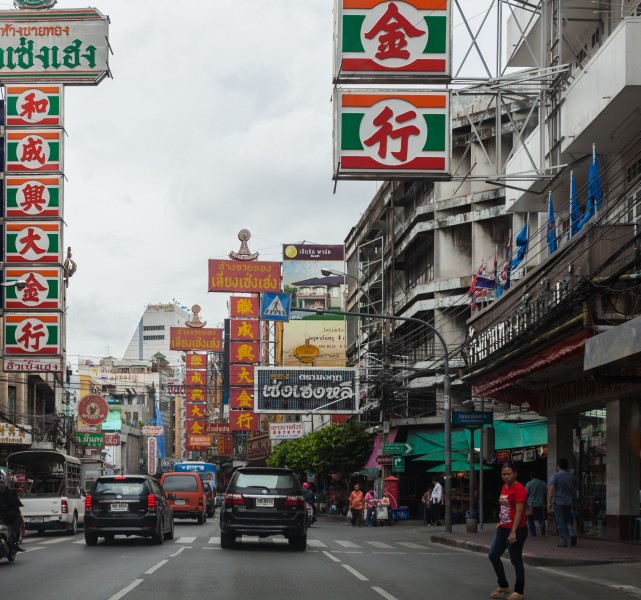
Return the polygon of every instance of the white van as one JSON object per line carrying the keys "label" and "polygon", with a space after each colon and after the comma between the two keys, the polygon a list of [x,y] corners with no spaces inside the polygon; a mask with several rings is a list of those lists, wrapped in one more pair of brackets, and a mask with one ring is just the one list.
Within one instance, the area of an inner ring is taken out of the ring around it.
{"label": "white van", "polygon": [[41,533],[47,530],[64,530],[75,536],[79,524],[83,524],[85,511],[84,503],[85,491],[81,489],[81,461],[77,458],[55,451],[41,450],[14,452],[7,458],[7,466],[12,472],[12,477],[19,492],[21,500],[24,506],[21,510],[27,530],[34,530]]}

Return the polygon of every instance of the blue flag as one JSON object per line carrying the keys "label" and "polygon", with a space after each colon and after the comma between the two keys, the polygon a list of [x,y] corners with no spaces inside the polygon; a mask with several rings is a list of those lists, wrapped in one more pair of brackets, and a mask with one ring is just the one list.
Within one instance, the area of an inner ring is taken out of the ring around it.
{"label": "blue flag", "polygon": [[569,239],[580,231],[583,224],[581,218],[581,214],[577,192],[573,172],[571,172],[570,191],[570,230],[569,228],[567,239]]}
{"label": "blue flag", "polygon": [[548,206],[548,210],[547,229],[546,238],[549,250],[549,254],[551,254],[557,250],[557,243],[556,228],[554,208],[552,198],[551,191],[549,194]]}
{"label": "blue flag", "polygon": [[[159,400],[157,392],[154,392],[155,415],[156,425],[163,427],[163,422],[162,413],[160,409]],[[165,445],[164,428],[163,430],[163,434],[157,436],[157,458],[166,458],[165,449]]]}
{"label": "blue flag", "polygon": [[516,269],[523,260],[527,252],[528,246],[528,223],[526,219],[526,222],[521,230],[518,234],[515,241],[516,247],[516,251],[511,263],[510,270],[513,271]]}
{"label": "blue flag", "polygon": [[589,172],[588,187],[588,202],[592,200],[596,212],[602,209],[603,194],[601,188],[599,169],[595,146],[593,144],[593,157]]}

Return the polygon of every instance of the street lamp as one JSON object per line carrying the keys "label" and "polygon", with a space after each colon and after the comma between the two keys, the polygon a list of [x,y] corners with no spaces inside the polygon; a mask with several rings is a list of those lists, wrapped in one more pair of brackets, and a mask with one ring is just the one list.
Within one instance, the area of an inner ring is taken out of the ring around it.
{"label": "street lamp", "polygon": [[447,533],[452,533],[451,510],[452,495],[451,468],[451,404],[450,391],[451,385],[449,367],[449,354],[446,342],[441,333],[432,325],[424,320],[412,317],[402,317],[398,316],[329,310],[305,308],[297,308],[296,311],[318,314],[332,313],[352,317],[385,319],[395,321],[412,322],[426,327],[436,335],[442,346],[444,354],[444,419],[445,465],[445,511],[444,528]]}
{"label": "street lamp", "polygon": [[23,289],[27,286],[27,282],[24,280],[20,279],[18,280],[7,282],[2,282],[1,281],[0,286],[5,287],[15,287],[19,290]]}

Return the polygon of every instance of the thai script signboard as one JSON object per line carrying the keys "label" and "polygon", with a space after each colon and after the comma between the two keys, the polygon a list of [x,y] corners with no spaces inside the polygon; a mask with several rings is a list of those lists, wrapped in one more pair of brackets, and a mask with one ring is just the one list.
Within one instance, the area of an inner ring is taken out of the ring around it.
{"label": "thai script signboard", "polygon": [[341,179],[391,179],[411,176],[412,177],[448,178],[450,167],[449,96],[448,92],[406,91],[393,90],[377,92],[350,89],[336,89],[334,101],[335,118],[334,125],[334,164],[339,166],[334,178]]}
{"label": "thai script signboard", "polygon": [[8,372],[38,372],[42,373],[53,372],[62,372],[63,361],[62,357],[19,357],[14,356],[2,359],[3,371]]}
{"label": "thai script signboard", "polygon": [[230,428],[232,432],[237,431],[254,432],[259,431],[260,425],[259,417],[254,411],[248,410],[230,410],[229,414],[230,424]]}
{"label": "thai script signboard", "polygon": [[308,368],[286,367],[256,367],[254,395],[255,401],[255,411],[260,413],[295,414],[314,412],[320,414],[352,414],[358,410],[358,370],[350,368]]}
{"label": "thai script signboard", "polygon": [[232,292],[255,293],[270,291],[281,291],[280,263],[274,262],[250,261],[246,262],[230,260],[217,260],[209,259],[209,292]]}
{"label": "thai script signboard", "polygon": [[188,351],[192,350],[216,352],[222,352],[222,329],[216,328],[192,328],[170,327],[170,350]]}
{"label": "thai script signboard", "polygon": [[105,443],[104,437],[105,435],[104,433],[94,432],[84,432],[80,433],[75,433],[75,438],[77,443],[87,447],[100,448],[104,447]]}
{"label": "thai script signboard", "polygon": [[447,0],[405,0],[399,1],[363,0],[337,0],[337,17],[335,21],[335,32],[334,83],[423,83],[427,81],[445,83],[451,79],[451,2]]}
{"label": "thai script signboard", "polygon": [[0,444],[11,444],[30,445],[32,442],[31,425],[20,425],[20,426],[9,423],[0,422]]}
{"label": "thai script signboard", "polygon": [[294,439],[302,437],[304,432],[303,427],[303,423],[299,422],[294,423],[269,423],[269,433],[270,439]]}
{"label": "thai script signboard", "polygon": [[230,434],[231,432],[229,423],[221,422],[205,422],[205,432],[219,435]]}
{"label": "thai script signboard", "polygon": [[87,9],[15,11],[0,11],[0,79],[4,81],[30,81],[93,85],[97,84],[108,75],[108,19],[93,7]]}
{"label": "thai script signboard", "polygon": [[62,192],[63,184],[61,175],[29,175],[15,176],[7,175],[4,180],[5,198],[5,217],[9,218],[26,219],[46,217],[55,217],[62,218]]}

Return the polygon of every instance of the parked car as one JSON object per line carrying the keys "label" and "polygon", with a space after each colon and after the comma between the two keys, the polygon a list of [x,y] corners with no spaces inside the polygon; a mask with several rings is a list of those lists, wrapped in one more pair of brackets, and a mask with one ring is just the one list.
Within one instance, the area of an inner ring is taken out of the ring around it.
{"label": "parked car", "polygon": [[206,499],[204,483],[199,475],[193,472],[166,472],[161,476],[160,484],[165,493],[169,495],[171,505],[174,512],[174,518],[189,518],[196,519],[199,525],[201,525],[206,522],[207,515],[206,506]]}
{"label": "parked car", "polygon": [[84,527],[85,541],[88,546],[95,546],[101,536],[108,542],[112,541],[115,535],[150,537],[154,544],[162,544],[164,540],[171,540],[174,536],[173,512],[169,500],[156,480],[146,475],[125,475],[123,476],[102,476],[98,477],[85,497],[85,520]]}
{"label": "parked car", "polygon": [[205,480],[204,485],[206,501],[206,514],[208,518],[213,518],[215,514],[215,510],[216,506],[215,502],[216,498],[216,491],[212,484],[206,481]]}
{"label": "parked car", "polygon": [[220,512],[221,548],[231,548],[237,537],[244,535],[263,537],[282,535],[288,539],[291,548],[304,552],[306,548],[308,522],[304,498],[301,485],[292,470],[283,468],[253,467],[243,467],[235,472],[228,486]]}

